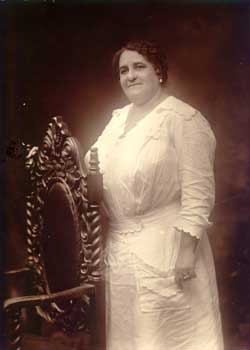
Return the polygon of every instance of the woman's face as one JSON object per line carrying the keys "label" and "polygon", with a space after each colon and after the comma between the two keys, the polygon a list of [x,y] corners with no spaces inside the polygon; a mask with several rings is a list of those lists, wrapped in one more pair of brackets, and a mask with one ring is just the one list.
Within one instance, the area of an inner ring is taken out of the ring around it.
{"label": "woman's face", "polygon": [[161,87],[158,76],[152,64],[143,56],[136,51],[126,50],[120,55],[119,66],[120,83],[123,90],[128,99],[136,104],[141,105],[146,103],[154,97]]}

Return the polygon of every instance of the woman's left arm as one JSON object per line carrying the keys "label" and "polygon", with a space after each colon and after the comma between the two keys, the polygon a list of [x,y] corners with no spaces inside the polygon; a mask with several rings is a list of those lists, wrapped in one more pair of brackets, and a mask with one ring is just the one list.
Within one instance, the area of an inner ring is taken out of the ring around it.
{"label": "woman's left arm", "polygon": [[175,270],[176,278],[178,282],[195,277],[195,252],[197,244],[203,233],[209,225],[209,217],[214,205],[215,195],[214,170],[214,158],[216,143],[214,135],[208,123],[200,113],[196,112],[191,116],[187,117],[179,116],[175,128],[175,146],[177,151],[178,161],[179,178],[181,185],[181,209],[180,214],[174,228],[180,232],[180,245]]}

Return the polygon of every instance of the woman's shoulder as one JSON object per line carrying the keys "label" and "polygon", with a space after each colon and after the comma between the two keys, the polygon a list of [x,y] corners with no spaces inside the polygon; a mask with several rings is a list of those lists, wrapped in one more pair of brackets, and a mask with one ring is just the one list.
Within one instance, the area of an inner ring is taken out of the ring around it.
{"label": "woman's shoulder", "polygon": [[187,103],[176,97],[170,94],[160,106],[160,111],[165,111],[163,110],[171,111],[173,115],[181,117],[185,119],[186,120],[192,119],[194,115],[198,112],[197,109],[196,109]]}
{"label": "woman's shoulder", "polygon": [[166,127],[171,140],[178,140],[182,143],[184,140],[184,138],[196,138],[200,135],[209,139],[212,144],[216,144],[215,136],[210,124],[200,111],[191,105],[185,102],[180,99],[173,96],[169,96],[164,103],[160,106],[161,108],[160,112],[164,117]]}
{"label": "woman's shoulder", "polygon": [[187,128],[192,128],[193,131],[197,131],[212,132],[212,130],[210,124],[204,115],[197,109],[191,105],[185,102],[180,99],[173,96],[171,99],[170,104],[170,108],[172,111],[172,118],[175,125],[177,127],[184,124]]}

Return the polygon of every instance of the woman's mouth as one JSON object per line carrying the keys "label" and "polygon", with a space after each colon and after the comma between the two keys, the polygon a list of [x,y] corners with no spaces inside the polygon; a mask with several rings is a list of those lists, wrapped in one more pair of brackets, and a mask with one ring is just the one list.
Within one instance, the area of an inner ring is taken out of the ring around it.
{"label": "woman's mouth", "polygon": [[141,85],[143,84],[139,83],[132,83],[134,84],[130,84],[129,83],[128,88]]}

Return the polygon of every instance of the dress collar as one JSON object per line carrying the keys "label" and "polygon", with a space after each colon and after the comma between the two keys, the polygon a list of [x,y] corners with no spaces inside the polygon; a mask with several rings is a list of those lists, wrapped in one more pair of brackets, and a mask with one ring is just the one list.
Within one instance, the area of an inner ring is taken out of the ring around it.
{"label": "dress collar", "polygon": [[[154,129],[154,126],[159,128],[159,123],[162,124],[163,115],[166,110],[170,109],[171,104],[171,100],[174,98],[172,95],[168,95],[166,98],[157,105],[146,115],[135,124],[130,130],[125,133],[125,129],[126,123],[128,116],[128,114],[133,105],[132,103],[120,109],[115,111],[118,115],[117,115],[120,119],[120,125],[118,138],[122,138],[128,135],[140,126],[143,125],[147,125],[151,124],[151,119],[152,121],[152,129]],[[160,115],[162,115],[161,118],[155,118],[155,114]]]}

